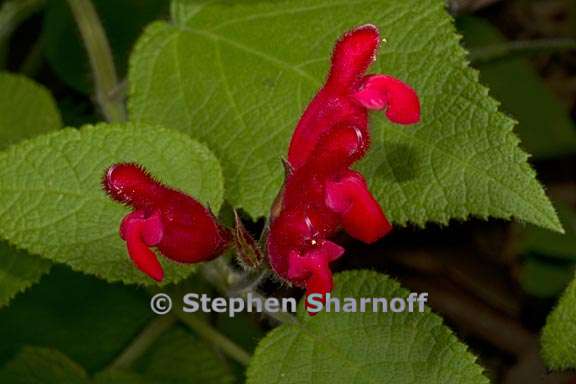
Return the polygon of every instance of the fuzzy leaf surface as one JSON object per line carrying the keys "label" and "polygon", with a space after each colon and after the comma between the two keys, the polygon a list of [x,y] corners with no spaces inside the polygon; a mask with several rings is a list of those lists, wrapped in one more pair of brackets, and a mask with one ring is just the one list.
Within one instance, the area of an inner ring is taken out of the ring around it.
{"label": "fuzzy leaf surface", "polygon": [[[29,138],[61,128],[61,118],[52,95],[45,88],[25,77],[6,73],[0,73],[0,126],[0,149],[4,149],[10,145]],[[18,293],[36,283],[50,268],[50,263],[47,261],[10,246],[7,242],[0,241],[0,307],[6,305]]]}
{"label": "fuzzy leaf surface", "polygon": [[[118,233],[120,222],[129,209],[109,199],[103,191],[100,182],[107,167],[118,162],[136,162],[143,165],[158,179],[193,196],[211,207],[217,214],[223,198],[223,180],[218,160],[206,147],[180,132],[144,125],[102,125],[88,126],[80,130],[68,129],[42,136],[12,147],[0,155],[0,235],[19,247],[57,262],[66,263],[74,269],[93,274],[110,281],[151,284],[152,280],[135,268],[129,258],[125,246]],[[177,282],[190,274],[195,266],[173,263],[160,256],[166,271],[165,283]]]}
{"label": "fuzzy leaf surface", "polygon": [[[441,318],[427,309],[423,312],[381,313],[371,312],[371,305],[365,313],[322,312],[314,316],[306,314],[301,304],[299,311],[299,323],[282,325],[268,334],[259,344],[247,372],[247,384],[333,383],[431,383],[488,383],[474,357],[467,349],[442,322]],[[395,297],[405,297],[410,293],[388,276],[368,271],[343,272],[336,276],[333,296],[361,298],[384,297],[389,299]]]}
{"label": "fuzzy leaf surface", "polygon": [[576,278],[574,278],[561,297],[557,306],[548,317],[541,337],[542,351],[542,355],[548,367],[555,370],[576,369],[576,323],[574,320],[576,317]]}
{"label": "fuzzy leaf surface", "polygon": [[451,219],[465,219],[469,216],[513,218],[560,230],[557,218],[513,132],[514,122],[498,111],[498,105],[479,82],[477,72],[469,68],[450,16],[444,11],[444,0],[367,0],[328,2],[317,0],[288,0],[273,2],[205,2],[196,6],[176,0],[174,21],[153,23],[140,39],[131,58],[129,108],[131,119],[137,122],[160,123],[167,127],[179,129],[208,144],[221,160],[226,181],[227,200],[257,218],[267,213],[283,179],[281,158],[285,156],[292,131],[309,101],[322,85],[328,69],[332,46],[340,35],[355,26],[370,23],[377,25],[386,39],[370,72],[387,73],[402,79],[418,90],[423,106],[422,124],[411,127],[392,125],[377,113],[372,120],[373,146],[360,167],[369,181],[372,190],[393,222],[400,224],[411,222],[422,225],[430,221],[446,223]]}

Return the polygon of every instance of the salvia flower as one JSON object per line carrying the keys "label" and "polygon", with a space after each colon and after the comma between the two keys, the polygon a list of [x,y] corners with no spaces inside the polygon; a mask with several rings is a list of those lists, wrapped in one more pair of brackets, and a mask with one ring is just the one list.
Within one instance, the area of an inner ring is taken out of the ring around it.
{"label": "salvia flower", "polygon": [[391,227],[381,208],[369,191],[364,177],[359,173],[350,169],[351,165],[364,156],[370,144],[368,125],[368,110],[382,110],[390,121],[400,124],[414,124],[420,120],[420,106],[418,97],[414,90],[399,80],[387,75],[365,75],[366,70],[373,61],[380,42],[379,32],[374,25],[365,25],[346,33],[337,43],[333,53],[331,69],[325,84],[308,106],[296,128],[289,147],[285,184],[273,210],[267,242],[267,248],[270,264],[280,277],[306,289],[308,293],[326,293],[332,290],[332,275],[329,265],[344,253],[344,249],[329,239],[342,228],[351,236],[366,243],[373,243],[388,233]]}
{"label": "salvia flower", "polygon": [[136,164],[122,163],[111,166],[104,175],[103,184],[104,189],[111,198],[132,208],[132,212],[125,216],[120,227],[120,235],[126,243],[130,258],[139,269],[157,281],[162,281],[164,273],[156,255],[150,248],[157,248],[163,256],[180,263],[194,263],[211,260],[221,254],[229,244],[229,232],[219,225],[212,213],[195,199],[179,191],[170,188],[157,181],[143,168]]}

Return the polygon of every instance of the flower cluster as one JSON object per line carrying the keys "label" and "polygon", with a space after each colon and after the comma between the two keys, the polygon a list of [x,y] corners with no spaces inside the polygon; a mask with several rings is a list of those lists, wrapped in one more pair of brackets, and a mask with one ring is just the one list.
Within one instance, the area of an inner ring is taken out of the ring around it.
{"label": "flower cluster", "polygon": [[[308,293],[326,293],[332,290],[332,275],[329,264],[344,254],[344,249],[329,239],[342,228],[351,236],[366,243],[374,243],[392,229],[379,205],[369,191],[364,176],[349,168],[365,155],[370,143],[368,124],[368,110],[383,110],[390,121],[400,124],[414,124],[420,120],[420,101],[414,90],[399,80],[387,75],[364,75],[370,64],[374,61],[380,38],[377,28],[371,25],[365,25],[346,33],[337,43],[333,53],[331,69],[325,84],[311,102],[298,123],[290,144],[286,167],[286,179],[271,214],[266,249],[271,267],[283,279],[305,288]],[[210,260],[219,255],[228,247],[232,235],[240,254],[253,254],[248,265],[258,261],[258,252],[249,251],[255,244],[240,227],[232,233],[218,224],[211,212],[191,197],[163,185],[155,180],[140,166],[132,164],[118,164],[108,168],[103,181],[104,188],[110,197],[133,208],[132,212],[123,219],[120,232],[127,245],[128,253],[138,268],[156,280],[162,280],[164,271],[150,247],[156,247],[165,257],[179,262],[192,263]]]}
{"label": "flower cluster", "polygon": [[306,288],[307,293],[326,293],[332,290],[332,275],[329,264],[345,253],[343,248],[329,240],[338,230],[343,229],[351,236],[366,243],[373,243],[389,232],[391,227],[379,205],[369,191],[365,180],[361,174],[350,169],[351,165],[363,157],[369,146],[368,109],[383,110],[390,121],[401,124],[413,124],[418,122],[420,117],[419,100],[414,90],[399,80],[385,75],[365,75],[365,71],[374,60],[380,39],[377,27],[370,25],[365,25],[346,33],[337,43],[333,53],[331,70],[324,86],[311,102],[298,123],[289,148],[286,181],[278,201],[280,206],[271,223],[267,245],[269,261],[274,270],[285,280]]}

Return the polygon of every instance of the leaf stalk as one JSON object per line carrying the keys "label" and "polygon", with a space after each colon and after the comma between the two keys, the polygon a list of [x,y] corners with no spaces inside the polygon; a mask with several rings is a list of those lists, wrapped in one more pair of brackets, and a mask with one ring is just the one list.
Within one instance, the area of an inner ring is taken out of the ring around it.
{"label": "leaf stalk", "polygon": [[188,315],[177,311],[177,318],[202,338],[214,345],[227,355],[246,367],[250,361],[251,355],[231,340],[219,332],[205,321],[194,315]]}
{"label": "leaf stalk", "polygon": [[106,119],[111,122],[121,122],[126,120],[126,114],[125,107],[122,100],[114,95],[118,87],[118,80],[111,49],[106,35],[99,18],[96,10],[90,0],[67,0],[71,9],[79,29],[88,54],[90,64],[94,77],[94,81],[96,100],[102,111]]}

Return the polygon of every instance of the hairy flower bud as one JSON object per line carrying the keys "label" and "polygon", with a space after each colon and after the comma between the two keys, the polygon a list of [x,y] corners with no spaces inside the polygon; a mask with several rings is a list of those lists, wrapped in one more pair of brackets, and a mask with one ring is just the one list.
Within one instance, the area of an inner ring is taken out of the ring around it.
{"label": "hairy flower bud", "polygon": [[126,243],[129,255],[139,269],[157,281],[161,281],[164,275],[163,270],[155,254],[150,248],[157,248],[161,254],[172,260],[183,263],[195,263],[210,260],[220,255],[229,243],[229,232],[219,225],[211,212],[192,197],[161,184],[139,165],[128,163],[114,164],[107,170],[103,179],[104,190],[112,199],[132,207],[133,211],[123,218],[120,228],[120,234]]}

